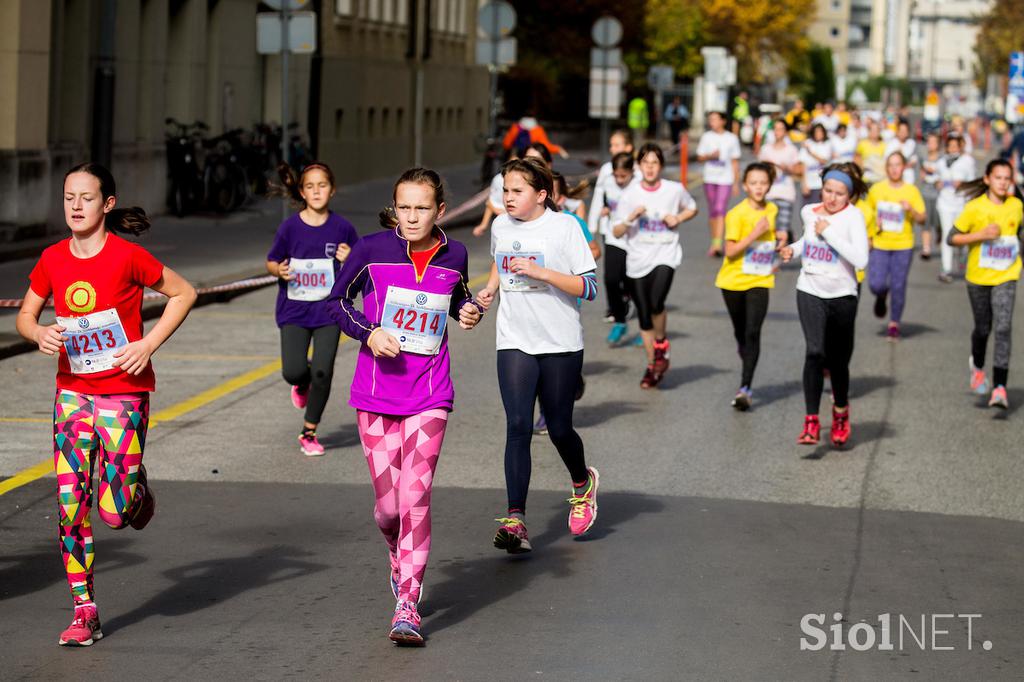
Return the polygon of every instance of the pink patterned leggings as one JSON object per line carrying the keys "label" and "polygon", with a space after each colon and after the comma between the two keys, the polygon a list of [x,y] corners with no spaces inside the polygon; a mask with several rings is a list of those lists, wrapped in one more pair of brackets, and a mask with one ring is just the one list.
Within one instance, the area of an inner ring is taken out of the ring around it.
{"label": "pink patterned leggings", "polygon": [[399,600],[418,602],[429,553],[431,540],[430,498],[433,478],[447,425],[448,410],[434,409],[419,414],[407,416],[392,416],[357,410],[358,429],[372,479],[376,499],[374,517],[389,547],[393,576],[397,571]]}

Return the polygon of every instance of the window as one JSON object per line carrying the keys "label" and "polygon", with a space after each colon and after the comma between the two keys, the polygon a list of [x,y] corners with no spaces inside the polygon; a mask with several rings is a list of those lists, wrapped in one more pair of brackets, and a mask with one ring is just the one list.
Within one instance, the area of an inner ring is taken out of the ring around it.
{"label": "window", "polygon": [[375,128],[376,124],[375,117],[376,111],[374,107],[369,107],[367,115],[367,137],[371,138],[375,136],[376,132]]}
{"label": "window", "polygon": [[407,22],[408,0],[395,0],[396,4],[396,22],[401,25],[405,25]]}
{"label": "window", "polygon": [[339,15],[351,15],[353,8],[353,0],[335,0],[335,13]]}
{"label": "window", "polygon": [[337,109],[335,113],[334,124],[334,137],[339,140],[343,135],[344,109]]}
{"label": "window", "polygon": [[832,27],[830,30],[830,35],[834,38],[838,38],[840,34],[840,29],[837,27]]}
{"label": "window", "polygon": [[366,18],[371,21],[380,21],[381,17],[381,0],[368,0],[368,10],[366,14]]}
{"label": "window", "polygon": [[441,106],[436,109],[435,122],[436,127],[435,132],[439,134],[443,131],[444,117],[444,110]]}
{"label": "window", "polygon": [[396,111],[396,122],[395,120],[396,133],[400,136],[405,135],[404,124],[404,109],[400,107]]}
{"label": "window", "polygon": [[395,7],[394,0],[382,0],[382,9],[381,20],[386,23],[392,23],[394,20],[394,13]]}
{"label": "window", "polygon": [[390,134],[389,126],[390,110],[386,107],[382,108],[381,123],[381,135],[386,137]]}

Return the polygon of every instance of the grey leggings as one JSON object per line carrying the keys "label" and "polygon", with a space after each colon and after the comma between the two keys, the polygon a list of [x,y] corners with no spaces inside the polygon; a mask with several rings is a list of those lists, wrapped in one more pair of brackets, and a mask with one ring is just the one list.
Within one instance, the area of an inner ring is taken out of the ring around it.
{"label": "grey leggings", "polygon": [[1011,281],[997,286],[984,286],[967,283],[967,289],[975,324],[971,339],[973,361],[976,367],[984,368],[988,337],[992,331],[994,321],[995,331],[993,365],[999,375],[994,377],[996,385],[1005,385],[1010,360],[1012,319],[1017,281]]}
{"label": "grey leggings", "polygon": [[[328,400],[331,388],[335,358],[339,342],[340,332],[338,326],[333,325],[310,329],[294,325],[285,325],[280,328],[281,339],[282,374],[285,381],[291,385],[309,389],[308,399],[305,411],[305,421],[311,424],[319,423]],[[307,358],[311,340],[313,344],[313,352],[311,362]]]}

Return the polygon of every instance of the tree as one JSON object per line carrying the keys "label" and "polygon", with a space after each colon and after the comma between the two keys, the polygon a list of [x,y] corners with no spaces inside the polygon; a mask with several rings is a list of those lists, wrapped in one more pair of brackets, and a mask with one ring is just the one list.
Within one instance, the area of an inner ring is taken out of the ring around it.
{"label": "tree", "polygon": [[987,75],[992,74],[1006,75],[1010,53],[1021,49],[1021,28],[1024,24],[1024,4],[1019,0],[995,0],[989,13],[980,17],[979,30],[976,37],[975,50],[978,60],[977,72],[980,84],[983,88]]}
{"label": "tree", "polygon": [[815,13],[817,0],[790,0],[783,4],[776,0],[647,0],[645,23],[647,36],[645,55],[648,59],[673,64],[681,77],[700,76],[703,66],[699,48],[710,45],[727,47],[737,60],[737,77],[740,82],[761,82],[772,76],[771,69],[779,63],[791,63],[805,54],[810,43],[805,35]]}
{"label": "tree", "polygon": [[794,61],[790,66],[789,73],[790,85],[799,92],[802,99],[809,104],[820,102],[832,101],[836,99],[834,66],[831,49],[826,46],[814,44],[808,50],[805,56]]}

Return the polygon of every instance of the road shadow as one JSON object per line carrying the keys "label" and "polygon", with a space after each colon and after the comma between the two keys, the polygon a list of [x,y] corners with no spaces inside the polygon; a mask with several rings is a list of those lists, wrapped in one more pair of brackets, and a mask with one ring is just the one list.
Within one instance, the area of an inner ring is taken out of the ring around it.
{"label": "road shadow", "polygon": [[606,401],[598,404],[590,405],[576,403],[573,414],[573,426],[583,428],[601,425],[614,419],[632,414],[643,412],[647,406],[638,403],[619,401]]}
{"label": "road shadow", "polygon": [[602,361],[594,361],[592,362],[585,362],[582,370],[584,377],[596,376],[610,372],[615,372],[620,370],[627,369],[627,365]]}
{"label": "road shadow", "polygon": [[769,405],[775,402],[783,400],[795,394],[802,393],[802,381],[791,380],[785,382],[759,387],[755,385],[754,389],[755,393],[752,410]]}
{"label": "road shadow", "polygon": [[346,448],[361,445],[357,424],[351,423],[345,425],[340,429],[326,434],[320,437],[321,444],[326,448]]}
{"label": "road shadow", "polygon": [[829,455],[840,456],[846,454],[866,454],[868,450],[864,447],[882,438],[894,435],[895,431],[892,424],[886,422],[874,421],[857,422],[856,420],[851,420],[852,432],[851,438],[845,446],[837,447],[832,445],[829,439],[829,429],[828,424],[822,422],[821,440],[815,448],[801,455],[801,459],[808,460],[820,460]]}
{"label": "road shadow", "polygon": [[310,575],[328,569],[328,565],[305,561],[300,558],[310,556],[315,553],[289,546],[272,545],[256,549],[245,556],[214,558],[174,567],[162,573],[173,584],[129,612],[105,622],[105,629],[109,632],[135,624],[153,615],[172,617],[183,616],[224,602],[251,590],[262,588],[272,584]]}
{"label": "road shadow", "polygon": [[[52,543],[39,543],[30,551],[25,553],[0,555],[0,601],[18,597],[39,591],[66,580],[59,546],[56,537]],[[125,546],[130,544],[131,540],[127,538],[105,538],[95,544],[96,557],[101,561],[104,572],[145,563],[146,557],[125,550]]]}
{"label": "road shadow", "polygon": [[[878,375],[856,376],[851,376],[849,394],[850,399],[859,399],[879,389],[887,389],[893,387],[897,383],[895,378],[891,376]],[[829,389],[826,385],[826,394]]]}
{"label": "road shadow", "polygon": [[728,372],[728,370],[708,365],[688,365],[682,367],[674,368],[670,368],[668,372],[658,387],[658,390],[671,390],[689,383],[693,383],[714,375]]}
{"label": "road shadow", "polygon": [[1010,406],[1006,409],[1002,409],[994,407],[989,407],[988,402],[990,398],[990,394],[982,396],[975,396],[975,401],[974,405],[976,409],[992,411],[991,417],[993,421],[1004,421],[1013,415],[1017,410],[1021,400],[1024,400],[1024,389],[1007,388],[1007,399]]}
{"label": "road shadow", "polygon": [[610,551],[608,547],[590,550],[586,545],[628,528],[631,521],[643,514],[655,514],[664,510],[664,503],[654,497],[631,493],[603,493],[600,497],[599,516],[595,526],[586,537],[573,541],[568,535],[565,504],[550,505],[529,519],[548,515],[547,525],[538,535],[530,534],[534,552],[512,556],[493,549],[495,555],[464,561],[440,563],[430,572],[443,576],[437,583],[431,582],[427,589],[427,596],[420,610],[421,615],[431,619],[425,625],[429,633],[436,633],[461,622],[478,612],[528,589],[534,581],[545,578],[560,580],[571,579],[575,572],[573,567],[588,551]]}
{"label": "road shadow", "polygon": [[[911,339],[915,337],[939,331],[937,328],[925,324],[912,322],[901,322],[900,329],[901,340]],[[887,333],[888,323],[884,320],[876,320],[879,326],[876,336],[880,338],[887,338]]]}

